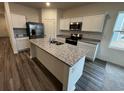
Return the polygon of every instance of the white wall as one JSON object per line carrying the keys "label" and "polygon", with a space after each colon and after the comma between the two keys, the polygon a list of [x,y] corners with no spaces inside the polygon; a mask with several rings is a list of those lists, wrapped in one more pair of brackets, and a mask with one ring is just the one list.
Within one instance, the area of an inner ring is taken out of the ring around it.
{"label": "white wall", "polygon": [[100,59],[108,61],[119,65],[124,66],[124,51],[116,50],[109,48],[109,45],[112,37],[114,24],[118,13],[120,11],[124,11],[124,3],[93,3],[95,4],[90,4],[88,5],[75,8],[66,10],[67,11],[63,11],[63,17],[72,17],[85,16],[90,15],[101,14],[107,12],[108,12],[109,16],[108,15],[104,30],[102,40],[101,38],[101,43],[99,51],[97,57]]}
{"label": "white wall", "polygon": [[5,13],[4,4],[5,3],[0,3],[0,37],[8,37],[8,33],[6,25],[4,11]]}
{"label": "white wall", "polygon": [[0,37],[8,37],[8,33],[6,25],[5,18],[4,14],[0,14]]}
{"label": "white wall", "polygon": [[26,16],[26,20],[28,21],[37,22],[41,22],[40,15],[41,17],[40,13],[40,9],[37,9],[25,6],[21,5],[21,3],[19,4],[13,3],[9,3],[10,7],[11,14],[12,13],[18,14]]}
{"label": "white wall", "polygon": [[18,53],[16,43],[16,41],[14,37],[13,26],[12,27],[11,17],[9,5],[6,1],[4,4],[5,8],[5,17],[7,28],[9,35],[11,45],[14,53]]}
{"label": "white wall", "polygon": [[42,10],[41,8],[42,14],[42,20],[48,20],[46,19],[52,20],[56,20],[57,18],[57,9],[51,8],[43,8]]}

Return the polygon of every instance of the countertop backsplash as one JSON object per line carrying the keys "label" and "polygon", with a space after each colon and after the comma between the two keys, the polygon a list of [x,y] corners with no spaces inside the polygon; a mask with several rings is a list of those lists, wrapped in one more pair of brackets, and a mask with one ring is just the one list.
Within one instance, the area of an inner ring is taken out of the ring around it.
{"label": "countertop backsplash", "polygon": [[15,38],[20,38],[27,37],[27,35],[26,28],[14,28],[13,31],[14,29],[14,34]]}
{"label": "countertop backsplash", "polygon": [[82,34],[83,38],[87,38],[92,39],[101,40],[103,35],[102,34],[102,33],[95,32],[97,33],[93,32],[82,32],[68,31],[60,31],[59,35],[70,36],[72,34],[76,34],[77,33]]}

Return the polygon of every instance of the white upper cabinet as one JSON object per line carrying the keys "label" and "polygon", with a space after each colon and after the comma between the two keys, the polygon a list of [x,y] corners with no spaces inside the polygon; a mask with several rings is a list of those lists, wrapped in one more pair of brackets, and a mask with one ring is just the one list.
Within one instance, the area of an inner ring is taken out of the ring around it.
{"label": "white upper cabinet", "polygon": [[73,22],[82,22],[83,21],[83,17],[76,17],[74,18],[70,18],[70,21]]}
{"label": "white upper cabinet", "polygon": [[114,28],[114,31],[124,31],[124,12],[120,12],[118,15]]}
{"label": "white upper cabinet", "polygon": [[65,19],[60,19],[60,30],[69,30],[70,18],[63,18]]}
{"label": "white upper cabinet", "polygon": [[26,17],[22,15],[12,14],[11,15],[13,28],[26,28]]}
{"label": "white upper cabinet", "polygon": [[93,32],[102,32],[104,24],[106,14],[105,16],[105,14],[101,14],[101,15],[87,16],[83,17],[82,31]]}

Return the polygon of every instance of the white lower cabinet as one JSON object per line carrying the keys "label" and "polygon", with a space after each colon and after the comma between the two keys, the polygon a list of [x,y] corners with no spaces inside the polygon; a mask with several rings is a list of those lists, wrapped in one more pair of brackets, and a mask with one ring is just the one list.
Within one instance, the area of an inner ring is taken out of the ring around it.
{"label": "white lower cabinet", "polygon": [[94,61],[96,57],[99,46],[99,42],[98,44],[94,44],[83,42],[78,42],[78,46],[80,46],[85,49],[88,49],[88,54],[87,52],[86,57],[92,61]]}
{"label": "white lower cabinet", "polygon": [[23,38],[18,38],[16,39],[16,43],[18,51],[24,50],[28,48],[30,48],[29,39],[30,38],[27,37]]}

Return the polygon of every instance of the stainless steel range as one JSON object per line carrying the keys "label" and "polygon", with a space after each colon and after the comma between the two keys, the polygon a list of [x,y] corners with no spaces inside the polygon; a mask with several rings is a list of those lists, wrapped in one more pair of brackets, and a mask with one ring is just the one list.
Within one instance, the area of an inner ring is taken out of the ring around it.
{"label": "stainless steel range", "polygon": [[82,39],[82,34],[70,34],[72,35],[68,38],[66,38],[66,43],[68,43],[73,45],[77,45],[78,40]]}

